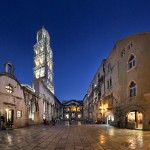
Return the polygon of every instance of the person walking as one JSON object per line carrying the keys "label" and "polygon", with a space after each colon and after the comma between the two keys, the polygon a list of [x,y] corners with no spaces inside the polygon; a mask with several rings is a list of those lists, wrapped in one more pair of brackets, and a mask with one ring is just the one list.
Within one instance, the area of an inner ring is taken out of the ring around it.
{"label": "person walking", "polygon": [[1,129],[4,130],[5,130],[5,119],[4,114],[3,114],[0,119],[1,119]]}

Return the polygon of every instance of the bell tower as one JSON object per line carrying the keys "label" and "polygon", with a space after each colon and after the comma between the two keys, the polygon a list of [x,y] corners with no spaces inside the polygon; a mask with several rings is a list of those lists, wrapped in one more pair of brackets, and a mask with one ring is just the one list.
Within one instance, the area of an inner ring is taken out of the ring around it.
{"label": "bell tower", "polygon": [[37,42],[34,46],[34,69],[33,67],[34,73],[34,79],[42,79],[42,80],[47,88],[54,94],[53,74],[53,54],[52,50],[50,46],[50,37],[48,32],[43,26],[37,33],[37,38],[36,36]]}

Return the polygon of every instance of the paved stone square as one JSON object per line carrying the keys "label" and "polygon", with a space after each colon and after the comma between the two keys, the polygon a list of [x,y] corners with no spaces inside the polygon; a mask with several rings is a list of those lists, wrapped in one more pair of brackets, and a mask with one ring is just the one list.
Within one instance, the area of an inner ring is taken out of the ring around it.
{"label": "paved stone square", "polygon": [[126,150],[130,149],[143,150],[150,150],[150,131],[131,130],[125,129],[120,129],[105,125],[92,125],[94,124],[88,125],[59,125],[57,124],[56,126],[44,125],[33,125],[29,127],[17,129],[9,130],[0,130],[0,150]]}

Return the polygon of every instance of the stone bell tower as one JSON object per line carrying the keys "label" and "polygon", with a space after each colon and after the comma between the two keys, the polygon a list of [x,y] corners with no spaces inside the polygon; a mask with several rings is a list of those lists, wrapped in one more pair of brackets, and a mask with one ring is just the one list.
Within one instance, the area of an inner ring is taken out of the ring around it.
{"label": "stone bell tower", "polygon": [[48,32],[43,26],[37,33],[37,38],[36,36],[37,42],[34,46],[34,69],[33,67],[34,73],[34,80],[37,79],[42,79],[42,80],[47,88],[54,94],[53,74],[53,54],[52,50],[50,46],[50,37]]}

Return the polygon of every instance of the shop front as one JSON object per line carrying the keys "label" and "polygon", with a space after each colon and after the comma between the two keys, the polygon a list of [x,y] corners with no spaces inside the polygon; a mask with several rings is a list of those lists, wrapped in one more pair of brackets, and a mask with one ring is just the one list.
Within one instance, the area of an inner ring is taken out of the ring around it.
{"label": "shop front", "polygon": [[131,112],[127,113],[126,118],[126,128],[135,129],[143,129],[143,115],[140,111],[136,110],[132,110],[134,111],[129,111]]}

